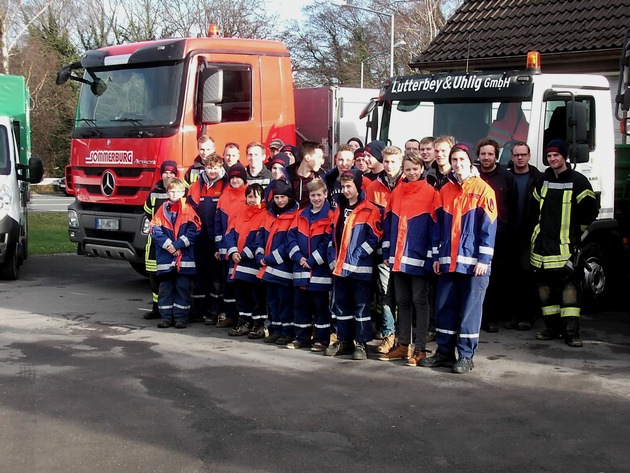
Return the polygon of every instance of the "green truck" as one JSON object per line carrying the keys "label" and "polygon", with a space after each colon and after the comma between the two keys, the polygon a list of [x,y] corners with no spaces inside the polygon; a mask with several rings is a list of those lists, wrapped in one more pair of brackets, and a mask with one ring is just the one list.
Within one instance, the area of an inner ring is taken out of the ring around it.
{"label": "green truck", "polygon": [[43,175],[43,161],[39,158],[31,157],[30,118],[30,97],[24,77],[9,75],[0,75],[0,278],[14,280],[18,278],[20,266],[28,255],[28,202],[30,198],[30,184],[41,182]]}

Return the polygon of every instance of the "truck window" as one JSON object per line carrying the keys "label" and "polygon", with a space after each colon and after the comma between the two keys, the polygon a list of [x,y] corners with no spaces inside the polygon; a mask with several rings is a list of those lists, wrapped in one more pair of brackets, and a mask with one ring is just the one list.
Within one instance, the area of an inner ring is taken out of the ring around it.
{"label": "truck window", "polygon": [[11,171],[10,155],[9,148],[9,136],[6,129],[3,125],[0,129],[0,175],[9,175]]}
{"label": "truck window", "polygon": [[[545,127],[543,140],[545,145],[552,139],[558,139],[567,140],[566,125],[566,101],[562,100],[546,101],[545,114]],[[589,96],[577,96],[575,100],[584,104],[587,112],[587,142],[591,151],[595,149],[595,115],[594,98]]]}
{"label": "truck window", "polygon": [[218,104],[222,109],[222,122],[226,122],[247,121],[251,119],[252,113],[252,77],[251,68],[246,65],[235,66],[231,65],[222,65],[224,77],[224,81],[223,100]]}

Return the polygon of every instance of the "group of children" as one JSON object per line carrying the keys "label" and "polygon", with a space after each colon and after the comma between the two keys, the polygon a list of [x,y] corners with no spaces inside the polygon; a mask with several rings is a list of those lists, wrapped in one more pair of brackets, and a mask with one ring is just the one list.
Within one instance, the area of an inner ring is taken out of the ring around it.
{"label": "group of children", "polygon": [[[397,310],[398,345],[388,347],[378,358],[384,360],[406,359],[412,367],[425,360],[430,314],[430,288],[435,272],[450,272],[450,256],[457,258],[456,247],[451,256],[440,250],[458,244],[450,233],[457,210],[446,212],[437,189],[427,181],[422,157],[417,152],[404,153],[398,148],[374,141],[361,150],[371,168],[365,173],[353,166],[339,166],[336,170],[334,199],[330,199],[328,179],[311,178],[306,185],[308,197],[300,207],[286,169],[274,169],[273,178],[265,188],[258,183],[248,183],[248,170],[240,163],[227,167],[215,152],[201,158],[203,168],[185,196],[186,184],[172,175],[178,170],[170,160],[161,165],[165,202],[151,213],[149,251],[154,251],[156,263],[153,290],[159,282],[157,304],[160,320],[158,327],[184,328],[192,306],[200,307],[209,322],[228,328],[231,336],[246,336],[294,349],[307,348],[331,356],[349,354],[356,360],[367,359],[367,343],[373,339],[372,310],[377,265],[387,275]],[[312,159],[319,147],[307,142],[300,147],[298,161]],[[494,215],[489,213],[484,221],[484,231],[491,235]],[[453,177],[455,187],[449,192],[457,194],[463,186]],[[340,147],[338,163],[350,148]],[[204,292],[209,303],[196,305]],[[271,159],[270,168],[283,163],[279,159]],[[464,272],[469,276],[475,270],[467,267]],[[472,189],[477,200],[480,188]],[[469,230],[478,231],[474,221]],[[221,311],[225,317],[215,318]]]}

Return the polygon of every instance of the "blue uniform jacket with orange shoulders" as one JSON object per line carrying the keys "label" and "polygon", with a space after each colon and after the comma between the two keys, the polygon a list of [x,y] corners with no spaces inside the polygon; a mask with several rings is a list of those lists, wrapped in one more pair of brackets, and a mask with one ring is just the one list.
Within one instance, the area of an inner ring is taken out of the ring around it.
{"label": "blue uniform jacket with orange shoulders", "polygon": [[[199,217],[191,206],[182,198],[180,202],[180,207],[176,216],[170,211],[171,203],[168,201],[163,204],[151,220],[150,232],[156,246],[157,275],[169,273],[175,270],[182,274],[194,275],[196,273],[193,246],[195,241],[201,230],[201,222]],[[165,249],[170,244],[179,251],[177,256],[172,255]]]}
{"label": "blue uniform jacket with orange shoulders", "polygon": [[399,272],[419,276],[425,276],[433,273],[432,241],[437,209],[441,206],[438,192],[424,180],[409,182],[405,179],[400,182],[391,194],[385,213],[384,224],[384,234],[382,246],[384,260],[389,262],[391,271]]}
{"label": "blue uniform jacket with orange shoulders", "polygon": [[[490,265],[492,261],[497,225],[497,208],[495,194],[492,188],[479,177],[475,176],[470,177],[460,184],[451,172],[448,182],[440,189],[441,206],[437,211],[437,224],[435,228],[433,242],[433,261],[439,261],[441,272],[454,272],[472,275],[475,267],[478,262]],[[487,274],[491,273],[489,265]]]}
{"label": "blue uniform jacket with orange shoulders", "polygon": [[223,240],[228,228],[228,221],[230,217],[234,215],[246,205],[246,200],[245,195],[247,187],[246,185],[236,188],[230,186],[226,187],[218,201],[215,218],[214,231],[214,241],[221,260],[227,260],[227,248]]}
{"label": "blue uniform jacket with orange shoulders", "polygon": [[[260,269],[260,265],[255,257],[255,250],[256,236],[260,227],[262,226],[267,217],[267,212],[264,204],[256,206],[250,205],[246,205],[230,219],[229,227],[224,239],[225,245],[227,249],[227,257],[230,261],[229,278],[234,279],[252,282],[259,282],[257,275]],[[241,254],[241,261],[237,264],[233,262],[232,256],[235,252]]]}
{"label": "blue uniform jacket with orange shoulders", "polygon": [[190,185],[187,197],[187,201],[195,210],[201,219],[202,225],[202,231],[214,244],[215,234],[214,230],[217,205],[223,190],[229,186],[227,175],[224,175],[211,182],[203,171],[200,175],[197,180]]}
{"label": "blue uniform jacket with orange shoulders", "polygon": [[[348,215],[345,220],[340,222],[348,208],[348,199],[342,194],[337,195],[338,205],[334,213],[331,228],[332,239],[328,250],[330,266],[335,276],[371,281],[374,261],[374,253],[379,246],[383,234],[381,216],[381,212],[376,205],[366,199],[365,192],[361,190],[358,204]],[[344,225],[339,243],[336,237],[336,231],[339,224]]]}
{"label": "blue uniform jacket with orange shoulders", "polygon": [[[333,212],[327,200],[322,207],[316,214],[311,214],[312,204],[307,205],[296,217],[288,235],[289,255],[293,262],[293,285],[312,291],[328,291],[332,289],[332,276],[327,257],[328,247],[332,237],[331,230],[331,224],[333,216]],[[306,258],[306,262],[311,269],[302,267],[299,263],[302,258]]]}

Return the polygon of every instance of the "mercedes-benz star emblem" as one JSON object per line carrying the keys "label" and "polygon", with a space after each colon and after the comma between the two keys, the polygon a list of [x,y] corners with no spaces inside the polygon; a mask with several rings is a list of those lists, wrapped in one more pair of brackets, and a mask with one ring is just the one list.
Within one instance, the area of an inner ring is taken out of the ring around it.
{"label": "mercedes-benz star emblem", "polygon": [[115,178],[114,174],[110,171],[105,171],[102,178],[101,183],[101,191],[103,195],[107,197],[111,197],[114,193],[116,184],[115,182]]}

